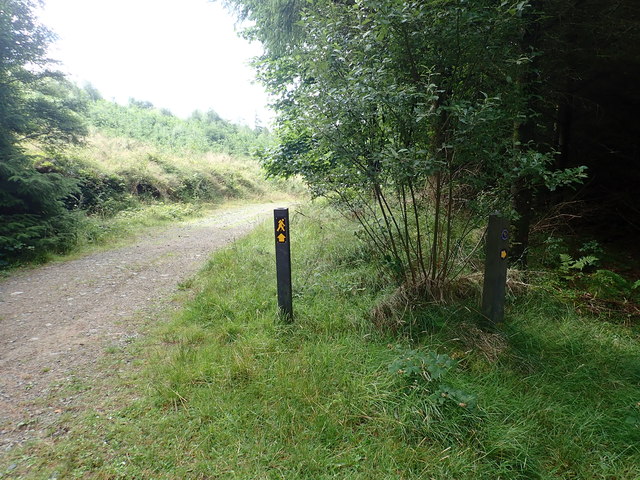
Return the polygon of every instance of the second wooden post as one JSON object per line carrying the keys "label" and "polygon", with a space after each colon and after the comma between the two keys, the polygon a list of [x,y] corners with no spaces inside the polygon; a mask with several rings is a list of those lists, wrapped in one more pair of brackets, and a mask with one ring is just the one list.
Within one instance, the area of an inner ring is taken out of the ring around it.
{"label": "second wooden post", "polygon": [[482,301],[482,314],[484,318],[484,325],[490,329],[494,329],[504,321],[504,311],[506,287],[509,237],[509,224],[508,220],[496,213],[490,215],[486,239],[486,254],[484,278]]}

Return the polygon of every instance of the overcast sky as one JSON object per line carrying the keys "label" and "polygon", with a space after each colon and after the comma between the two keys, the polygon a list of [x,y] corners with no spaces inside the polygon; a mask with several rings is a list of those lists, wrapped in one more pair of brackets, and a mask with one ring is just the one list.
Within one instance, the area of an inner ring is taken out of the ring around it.
{"label": "overcast sky", "polygon": [[51,50],[51,56],[62,63],[61,69],[69,73],[77,83],[91,82],[106,98],[126,103],[130,97],[151,102],[158,107],[167,108],[178,116],[185,117],[197,109],[204,110],[213,109],[227,120],[240,121],[252,126],[257,115],[265,126],[273,116],[266,106],[268,99],[262,87],[254,82],[254,73],[247,61],[261,53],[259,44],[251,44],[238,37],[234,29],[235,19],[218,3],[212,3],[206,0],[46,0],[40,16],[42,21],[58,35],[59,39]]}

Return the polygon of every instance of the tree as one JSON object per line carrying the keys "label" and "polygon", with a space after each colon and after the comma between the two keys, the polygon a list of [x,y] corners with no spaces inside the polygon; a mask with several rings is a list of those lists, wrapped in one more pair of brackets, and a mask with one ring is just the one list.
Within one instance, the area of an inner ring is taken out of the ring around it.
{"label": "tree", "polygon": [[0,5],[0,264],[24,255],[31,256],[47,249],[61,249],[68,245],[73,234],[73,217],[65,208],[64,199],[74,191],[76,182],[55,172],[37,170],[34,158],[25,153],[25,146],[30,143],[52,154],[70,142],[78,142],[86,131],[80,114],[85,104],[79,90],[68,83],[61,74],[50,69],[51,62],[46,56],[46,48],[52,38],[52,33],[38,23],[33,12],[36,3],[28,0],[1,0]]}
{"label": "tree", "polygon": [[439,299],[468,256],[462,252],[478,219],[495,207],[514,217],[524,250],[533,210],[533,193],[571,183],[583,175],[582,168],[557,169],[553,149],[537,135],[543,84],[540,79],[536,33],[543,14],[537,2],[460,1],[456,0],[408,2],[396,0],[269,0],[228,0],[242,16],[254,22],[247,35],[263,42],[267,53],[255,63],[260,77],[276,98],[280,146],[268,157],[267,166],[272,174],[303,176],[316,194],[331,197],[360,221],[364,232],[400,277],[425,285],[429,295]]}
{"label": "tree", "polygon": [[[421,285],[432,298],[441,299],[453,278],[463,269],[465,247],[476,220],[475,213],[486,211],[505,198],[502,179],[511,156],[509,111],[501,99],[513,90],[500,70],[508,70],[517,52],[508,40],[520,25],[517,16],[489,1],[470,2],[322,1],[297,4],[290,2],[271,2],[268,8],[254,2],[236,2],[245,5],[244,13],[257,23],[251,33],[264,41],[268,53],[257,63],[261,77],[278,99],[280,147],[273,152],[266,166],[272,173],[286,175],[301,174],[316,194],[330,197],[359,220],[364,233],[399,277]],[[279,7],[299,13],[289,36],[274,35],[270,29],[263,31],[262,15]]]}

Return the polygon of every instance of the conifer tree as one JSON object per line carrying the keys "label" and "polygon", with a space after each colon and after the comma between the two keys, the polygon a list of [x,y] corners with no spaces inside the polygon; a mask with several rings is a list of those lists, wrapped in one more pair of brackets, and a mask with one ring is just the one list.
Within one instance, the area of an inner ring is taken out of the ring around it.
{"label": "conifer tree", "polygon": [[27,0],[0,0],[0,266],[18,258],[31,257],[45,250],[64,249],[70,242],[74,229],[73,215],[65,208],[64,200],[77,188],[73,180],[53,171],[36,168],[35,160],[25,152],[25,146],[29,143],[52,155],[67,143],[79,141],[86,131],[79,113],[83,107],[81,98],[59,72],[51,70],[51,63],[45,54],[53,34],[39,23],[34,14],[34,2]]}

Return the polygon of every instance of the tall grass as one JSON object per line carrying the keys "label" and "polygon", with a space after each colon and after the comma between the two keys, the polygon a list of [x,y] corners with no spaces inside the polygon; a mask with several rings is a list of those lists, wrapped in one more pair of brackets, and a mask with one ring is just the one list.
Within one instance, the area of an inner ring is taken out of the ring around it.
{"label": "tall grass", "polygon": [[[127,380],[130,386],[107,407],[99,401],[81,422],[70,422],[71,432],[59,440],[39,443],[17,455],[15,473],[28,478],[67,478],[384,479],[635,479],[640,477],[640,350],[637,330],[577,314],[574,309],[540,291],[512,300],[507,313],[508,324],[503,335],[483,333],[475,327],[474,305],[428,306],[412,314],[406,325],[391,333],[374,328],[369,314],[382,294],[389,293],[389,284],[363,247],[353,241],[353,225],[325,209],[305,209],[292,215],[291,229],[296,318],[292,325],[281,324],[276,315],[272,232],[269,224],[215,256],[186,290],[184,308],[171,321],[151,332],[146,344],[145,369]],[[440,376],[417,369],[415,376],[389,366],[434,354],[450,360],[451,369]],[[474,402],[451,401],[464,394]]]}
{"label": "tall grass", "polygon": [[107,136],[98,132],[94,132],[83,147],[78,148],[71,154],[78,167],[78,175],[86,177],[85,185],[90,189],[97,180],[109,178],[115,180],[114,191],[119,185],[124,193],[176,201],[220,201],[224,199],[254,197],[270,192],[274,188],[266,179],[263,171],[255,160],[244,157],[233,157],[224,153],[201,153],[186,151],[178,153],[128,138]]}

